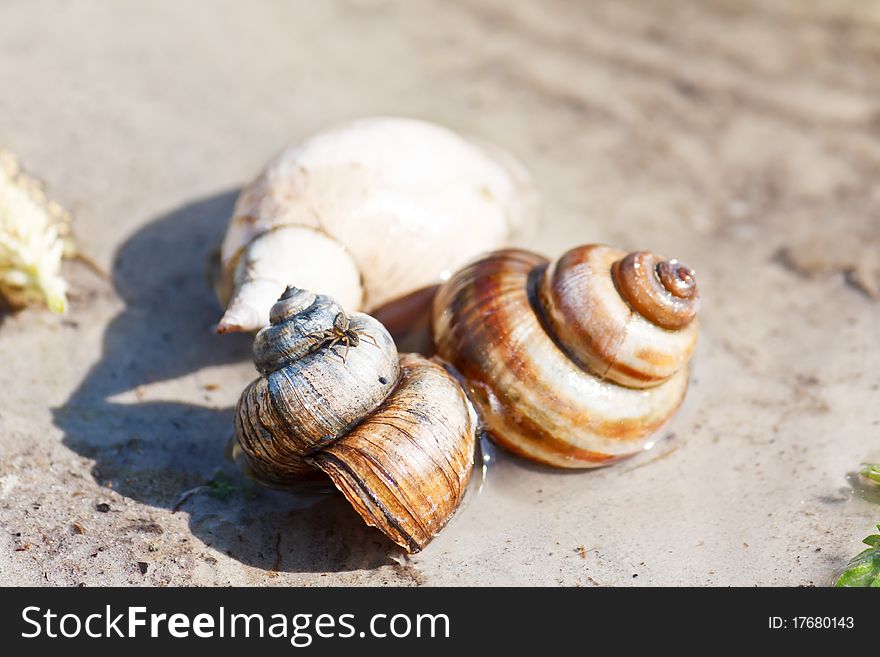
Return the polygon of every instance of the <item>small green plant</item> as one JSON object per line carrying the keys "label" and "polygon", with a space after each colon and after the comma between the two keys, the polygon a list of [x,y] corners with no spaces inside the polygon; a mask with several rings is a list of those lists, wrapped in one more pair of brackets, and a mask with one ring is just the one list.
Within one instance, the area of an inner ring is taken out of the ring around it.
{"label": "small green plant", "polygon": [[[863,543],[867,544],[869,548],[865,550],[852,559],[838,574],[833,585],[837,587],[880,587],[880,534],[873,534],[864,539]],[[876,528],[880,531],[880,524]]]}
{"label": "small green plant", "polygon": [[238,490],[237,483],[228,475],[222,472],[218,472],[206,485],[208,495],[221,501],[228,501]]}
{"label": "small green plant", "polygon": [[880,462],[875,464],[863,464],[863,468],[860,472],[861,475],[870,481],[880,484]]}

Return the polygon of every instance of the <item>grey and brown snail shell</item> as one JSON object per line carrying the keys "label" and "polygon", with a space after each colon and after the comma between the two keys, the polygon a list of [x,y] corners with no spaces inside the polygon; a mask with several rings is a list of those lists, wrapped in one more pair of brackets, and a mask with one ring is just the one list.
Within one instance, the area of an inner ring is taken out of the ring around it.
{"label": "grey and brown snail shell", "polygon": [[420,551],[450,518],[461,501],[473,467],[477,417],[463,389],[441,364],[415,354],[399,355],[393,340],[381,323],[365,313],[347,314],[334,299],[289,286],[270,312],[271,324],[257,334],[253,348],[254,362],[261,375],[243,391],[235,412],[236,439],[254,477],[273,486],[290,486],[319,472],[325,473],[369,526],[375,526],[410,553]]}
{"label": "grey and brown snail shell", "polygon": [[694,272],[677,262],[645,252],[627,253],[607,246],[589,245],[572,249],[552,263],[540,255],[520,250],[496,251],[461,269],[439,289],[433,305],[433,331],[437,353],[455,366],[464,378],[483,425],[494,440],[513,452],[538,462],[565,468],[593,468],[636,453],[650,444],[655,433],[679,407],[688,386],[688,363],[697,340],[699,299]]}

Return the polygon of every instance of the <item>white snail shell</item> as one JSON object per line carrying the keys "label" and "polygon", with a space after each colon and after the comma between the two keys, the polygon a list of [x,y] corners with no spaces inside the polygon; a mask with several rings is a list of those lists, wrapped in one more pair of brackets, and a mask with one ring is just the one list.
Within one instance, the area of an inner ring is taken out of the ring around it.
{"label": "white snail shell", "polygon": [[688,382],[688,366],[699,331],[696,316],[699,300],[694,273],[676,261],[663,259],[646,252],[627,253],[607,246],[589,245],[572,249],[552,263],[537,254],[519,250],[498,251],[481,258],[461,270],[440,288],[434,302],[433,329],[438,354],[456,367],[465,379],[472,399],[488,432],[496,442],[527,458],[560,468],[594,468],[636,453],[650,444],[652,434],[672,416],[684,397]]}
{"label": "white snail shell", "polygon": [[235,413],[236,438],[252,474],[261,482],[276,486],[289,486],[324,472],[368,525],[375,526],[409,552],[419,552],[448,521],[461,501],[473,467],[477,420],[475,410],[457,381],[440,364],[413,353],[399,356],[391,337],[379,321],[361,312],[347,315],[332,298],[290,287],[271,310],[271,324],[256,335],[253,358],[261,375],[243,391]]}
{"label": "white snail shell", "polygon": [[288,284],[330,295],[350,310],[371,310],[439,281],[444,272],[454,271],[477,254],[507,246],[515,235],[529,233],[537,218],[537,199],[526,170],[506,152],[465,139],[445,128],[415,119],[375,118],[355,121],[318,134],[278,155],[240,194],[221,249],[221,276],[217,291],[227,309],[217,328],[218,332],[258,330],[269,323],[269,309]]}

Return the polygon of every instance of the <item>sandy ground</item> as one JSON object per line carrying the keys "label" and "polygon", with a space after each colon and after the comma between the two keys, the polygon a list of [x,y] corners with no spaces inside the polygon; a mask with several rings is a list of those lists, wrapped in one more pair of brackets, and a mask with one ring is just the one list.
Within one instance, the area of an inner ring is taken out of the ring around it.
{"label": "sandy ground", "polygon": [[[107,275],[75,262],[65,268],[73,287],[72,309],[64,318],[35,309],[1,319],[0,345],[0,584],[189,584],[324,585],[328,584],[823,585],[880,518],[880,495],[862,488],[853,474],[864,460],[880,460],[880,78],[880,5],[868,2],[531,2],[399,2],[366,1],[229,3],[5,1],[0,9],[0,141],[49,184],[54,197],[73,210],[79,246]],[[589,473],[560,474],[497,453],[485,486],[428,549],[407,559],[359,520],[338,495],[309,499],[266,493],[244,483],[223,453],[231,434],[231,407],[253,374],[247,336],[217,337],[210,331],[219,314],[206,274],[237,190],[279,148],[337,120],[374,113],[424,117],[499,142],[528,163],[544,196],[546,216],[536,248],[552,255],[580,242],[603,242],[675,255],[697,270],[704,299],[702,333],[688,402],[653,452],[636,461]],[[198,488],[221,473],[223,485]]]}

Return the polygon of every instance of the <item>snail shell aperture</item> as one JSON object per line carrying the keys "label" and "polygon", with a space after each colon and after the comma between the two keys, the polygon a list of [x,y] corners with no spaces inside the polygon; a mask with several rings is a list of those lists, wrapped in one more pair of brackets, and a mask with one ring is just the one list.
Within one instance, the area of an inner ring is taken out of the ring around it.
{"label": "snail shell aperture", "polygon": [[419,552],[444,525],[460,503],[472,470],[477,422],[475,411],[458,382],[438,363],[415,354],[398,355],[394,342],[380,322],[362,312],[348,315],[333,298],[289,287],[270,311],[271,325],[258,332],[253,346],[254,362],[261,375],[243,391],[236,409],[235,426],[237,441],[252,473],[259,481],[276,486],[290,486],[322,470],[368,524],[376,527],[409,552]]}
{"label": "snail shell aperture", "polygon": [[227,309],[217,328],[218,332],[255,331],[269,324],[269,309],[289,282],[333,296],[346,309],[370,311],[440,281],[441,277],[481,253],[508,246],[514,236],[530,233],[537,217],[537,197],[527,172],[514,158],[499,149],[463,138],[449,130],[423,121],[398,118],[361,119],[315,135],[299,145],[285,150],[239,195],[221,250],[221,272],[217,293]]}
{"label": "snail shell aperture", "polygon": [[495,441],[526,458],[564,468],[585,468],[603,465],[642,450],[652,441],[651,435],[670,418],[682,401],[688,382],[688,366],[698,333],[696,316],[699,300],[694,272],[677,262],[645,252],[627,253],[607,246],[587,245],[570,250],[553,263],[534,253],[518,250],[497,251],[463,268],[441,287],[434,301],[433,331],[438,354],[453,364],[463,376],[485,426]]}

